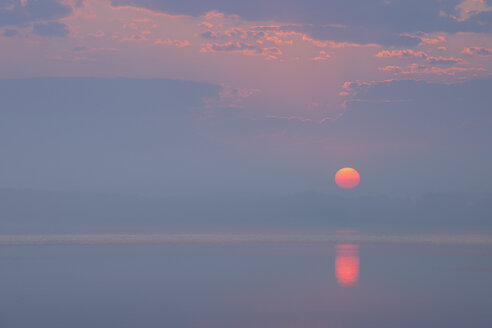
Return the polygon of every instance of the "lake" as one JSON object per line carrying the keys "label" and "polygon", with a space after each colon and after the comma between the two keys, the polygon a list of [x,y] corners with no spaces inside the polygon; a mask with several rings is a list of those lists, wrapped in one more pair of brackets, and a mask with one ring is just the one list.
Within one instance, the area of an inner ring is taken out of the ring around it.
{"label": "lake", "polygon": [[457,327],[492,328],[492,245],[468,244],[384,243],[290,242],[281,240],[276,242],[221,243],[199,242],[187,243],[112,245],[89,244],[81,245],[0,245],[0,327],[7,328],[168,327],[241,327],[256,328],[323,327],[328,328],[381,327]]}

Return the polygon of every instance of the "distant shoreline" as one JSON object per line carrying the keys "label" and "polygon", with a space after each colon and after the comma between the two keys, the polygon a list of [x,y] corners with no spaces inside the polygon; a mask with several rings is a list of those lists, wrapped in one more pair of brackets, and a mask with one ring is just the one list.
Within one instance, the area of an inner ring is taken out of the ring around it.
{"label": "distant shoreline", "polygon": [[492,246],[492,234],[448,234],[426,233],[390,234],[356,233],[341,234],[337,233],[215,233],[180,233],[158,234],[106,234],[0,234],[0,246],[29,245],[137,245],[182,244],[335,244],[344,243],[367,244],[398,244],[435,245]]}

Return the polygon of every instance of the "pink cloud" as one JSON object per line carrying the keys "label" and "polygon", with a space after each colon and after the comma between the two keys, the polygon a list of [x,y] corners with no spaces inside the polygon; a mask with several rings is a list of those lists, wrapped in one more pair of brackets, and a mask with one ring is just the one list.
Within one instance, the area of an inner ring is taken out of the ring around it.
{"label": "pink cloud", "polygon": [[277,36],[274,35],[272,36],[268,34],[265,37],[265,39],[271,42],[278,44],[293,44],[293,40],[283,40]]}
{"label": "pink cloud", "polygon": [[370,82],[354,81],[347,81],[342,84],[342,91],[341,92],[343,96],[350,95],[352,95],[356,93],[362,88],[366,88],[370,86],[371,84]]}
{"label": "pink cloud", "polygon": [[325,51],[323,50],[321,50],[318,56],[312,58],[312,60],[319,61],[323,61],[328,59],[331,58],[331,55]]}
{"label": "pink cloud", "polygon": [[422,59],[432,64],[455,64],[465,62],[460,58],[438,56],[440,57],[431,56],[426,53],[422,51],[415,51],[411,49],[405,49],[403,50],[391,50],[393,51],[386,50],[379,52],[375,57],[382,58],[389,58],[393,57],[402,58],[417,58]]}
{"label": "pink cloud", "polygon": [[220,19],[224,18],[225,15],[223,13],[213,10],[208,12],[203,15],[204,19],[208,20],[215,19]]}
{"label": "pink cloud", "polygon": [[421,58],[425,59],[427,56],[426,52],[420,51],[416,52],[416,51],[409,49],[406,49],[402,50],[391,50],[393,51],[386,50],[382,51],[377,54],[376,53],[376,57],[380,58],[399,57],[397,58],[412,57]]}
{"label": "pink cloud", "polygon": [[263,44],[267,42],[279,45],[282,44],[287,45],[291,45],[299,41],[307,42],[313,46],[319,48],[327,48],[325,47],[336,48],[365,47],[380,47],[376,44],[361,44],[345,42],[338,42],[327,40],[319,40],[308,36],[307,34],[295,31],[285,27],[275,25],[271,26],[252,26],[245,28],[235,26],[224,30],[215,30],[209,29],[201,34],[202,37],[208,39],[225,39],[229,38],[235,41],[246,41],[253,43]]}
{"label": "pink cloud", "polygon": [[191,45],[192,44],[188,41],[190,40],[174,40],[168,39],[164,40],[160,39],[156,39],[154,42],[154,44],[159,45],[169,45],[177,47],[186,47]]}
{"label": "pink cloud", "polygon": [[420,37],[421,41],[419,45],[421,46],[424,45],[435,44],[443,42],[446,42],[446,38],[443,36],[437,36],[435,37]]}
{"label": "pink cloud", "polygon": [[475,55],[479,56],[492,57],[492,48],[476,47],[468,47],[463,49],[462,53],[469,55]]}
{"label": "pink cloud", "polygon": [[329,40],[318,40],[310,37],[305,34],[299,33],[298,34],[302,36],[302,40],[306,41],[312,44],[317,47],[322,47],[322,48],[326,47],[335,48],[349,48],[370,47],[379,47],[379,45],[377,44],[360,44],[348,42],[337,42]]}
{"label": "pink cloud", "polygon": [[430,56],[426,58],[426,61],[432,64],[445,64],[443,65],[452,64],[462,63],[464,62],[463,59],[459,58],[451,57],[446,57],[440,56],[438,57]]}
{"label": "pink cloud", "polygon": [[206,21],[204,21],[200,23],[199,26],[203,26],[208,28],[212,28],[214,25]]}
{"label": "pink cloud", "polygon": [[449,67],[445,68],[432,66],[421,65],[414,63],[407,66],[394,66],[392,65],[378,68],[380,71],[389,72],[396,74],[401,74],[405,75],[414,74],[430,74],[439,76],[444,75],[454,76],[458,73],[475,72],[485,71],[485,69],[481,67]]}

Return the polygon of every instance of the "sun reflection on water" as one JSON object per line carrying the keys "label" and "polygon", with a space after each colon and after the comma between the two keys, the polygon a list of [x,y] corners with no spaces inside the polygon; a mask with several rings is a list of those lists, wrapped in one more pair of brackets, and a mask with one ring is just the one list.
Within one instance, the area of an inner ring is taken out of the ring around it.
{"label": "sun reflection on water", "polygon": [[359,278],[359,254],[358,245],[352,244],[337,244],[336,247],[335,270],[336,277],[339,285],[344,286],[350,286],[354,285],[358,282]]}

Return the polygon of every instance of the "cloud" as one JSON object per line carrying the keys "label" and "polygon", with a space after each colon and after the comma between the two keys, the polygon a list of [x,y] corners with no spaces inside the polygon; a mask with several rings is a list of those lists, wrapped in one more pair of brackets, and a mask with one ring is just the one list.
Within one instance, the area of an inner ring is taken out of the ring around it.
{"label": "cloud", "polygon": [[446,42],[446,38],[445,37],[441,35],[435,36],[429,36],[428,34],[424,33],[416,33],[415,35],[419,37],[421,40],[420,44],[418,45],[427,45],[436,44],[444,42]]}
{"label": "cloud", "polygon": [[214,32],[210,30],[203,33],[200,35],[204,38],[210,39],[231,38],[237,38],[244,39],[257,40],[262,38],[266,36],[266,33],[259,28],[257,29],[246,29],[238,27],[234,27],[221,31]]}
{"label": "cloud", "polygon": [[68,36],[70,31],[67,25],[65,24],[60,23],[56,22],[45,22],[43,23],[34,23],[33,26],[33,33],[41,36],[56,37],[64,37]]}
{"label": "cloud", "polygon": [[[400,75],[419,75],[454,76],[461,74],[473,72],[483,72],[486,70],[481,67],[457,67],[455,66],[443,68],[442,67],[430,66],[413,63],[409,65],[405,66],[391,65],[380,67],[379,70],[385,72],[389,72]],[[445,60],[441,60],[438,58],[433,61],[442,62],[446,62]]]}
{"label": "cloud", "polygon": [[367,0],[346,1],[342,0],[327,1],[311,0],[268,0],[256,1],[254,5],[248,2],[224,0],[190,0],[186,1],[174,0],[161,1],[157,0],[111,0],[114,5],[129,5],[140,6],[160,11],[198,16],[214,10],[228,14],[237,14],[245,19],[254,21],[267,20],[274,20],[279,22],[296,24],[307,33],[316,38],[324,40],[346,41],[358,43],[376,43],[386,45],[412,46],[421,42],[418,38],[406,35],[406,33],[442,31],[452,33],[463,31],[470,32],[483,32],[490,33],[492,29],[491,11],[470,11],[466,18],[461,18],[462,9],[458,7],[462,0],[441,1],[435,0],[395,1]]}
{"label": "cloud", "polygon": [[323,61],[328,59],[331,58],[331,55],[325,51],[323,50],[321,50],[318,56],[312,58],[312,60],[319,61]]}
{"label": "cloud", "polygon": [[[214,134],[225,139],[239,138],[249,140],[250,144],[258,140],[258,147],[262,147],[270,141],[272,148],[285,147],[295,153],[296,143],[305,151],[311,148],[314,157],[324,153],[331,162],[338,156],[345,158],[354,156],[371,157],[383,167],[387,167],[386,161],[395,161],[400,156],[411,156],[415,160],[429,161],[413,169],[419,173],[428,176],[424,165],[438,165],[444,157],[456,159],[456,163],[450,164],[449,171],[453,166],[467,167],[466,158],[472,156],[482,165],[478,169],[484,178],[480,183],[492,178],[483,163],[492,163],[492,154],[483,151],[492,140],[492,136],[489,129],[492,123],[492,113],[489,109],[491,100],[487,90],[492,87],[492,78],[451,85],[413,81],[360,82],[346,83],[344,89],[347,99],[346,107],[343,114],[326,119],[312,118],[307,113],[303,115],[267,115],[262,119],[252,120],[241,118],[222,120],[215,118],[210,123]],[[397,163],[393,164],[406,167],[407,163]],[[457,179],[462,175],[453,175]]]}
{"label": "cloud", "polygon": [[376,57],[382,58],[397,57],[402,58],[409,57],[420,58],[424,58],[424,60],[427,56],[426,52],[420,51],[415,51],[411,49],[406,49],[404,50],[391,50],[393,51],[385,50],[380,52],[376,54]]}
{"label": "cloud", "polygon": [[438,64],[447,65],[461,63],[464,61],[460,58],[448,57],[443,57],[441,56],[437,57],[428,55],[425,51],[415,51],[411,49],[405,49],[403,50],[390,50],[392,51],[386,50],[382,51],[376,54],[376,57],[383,58],[389,58],[393,57],[402,58],[415,58],[422,59],[432,64]]}
{"label": "cloud", "polygon": [[154,42],[154,44],[159,45],[169,45],[181,48],[184,47],[190,46],[192,44],[188,41],[190,40],[178,40],[164,39],[166,40],[160,39],[156,39]]}
{"label": "cloud", "polygon": [[315,0],[270,0],[256,1],[255,5],[239,1],[219,0],[186,1],[170,0],[165,1],[153,0],[112,0],[114,5],[130,4],[173,13],[183,13],[193,15],[200,15],[212,10],[217,10],[229,14],[237,14],[244,18],[251,20],[275,19],[301,23],[324,24],[343,24],[355,26],[383,26],[388,24],[381,21],[382,17],[391,18],[390,23],[396,26],[416,26],[430,23],[429,21],[438,17],[440,11],[456,13],[455,7],[461,1],[455,0],[444,3],[434,0],[428,1],[418,0],[412,4],[404,2],[391,3],[375,0],[357,0],[349,3],[343,0],[326,1],[322,2]]}
{"label": "cloud", "polygon": [[[213,84],[160,79],[43,78],[39,79],[0,80],[1,111],[3,119],[0,123],[0,140],[16,140],[2,150],[11,160],[1,162],[0,179],[15,180],[22,184],[40,183],[46,187],[61,184],[70,189],[75,185],[93,184],[83,177],[86,173],[98,179],[105,188],[114,183],[113,187],[122,186],[120,181],[131,180],[138,175],[142,188],[153,179],[151,185],[161,185],[168,189],[179,188],[179,179],[185,185],[212,175],[219,182],[222,178],[215,167],[221,167],[222,174],[228,170],[221,165],[223,155],[217,155],[217,160],[211,155],[213,147],[198,135],[200,130],[191,121],[189,108],[202,106],[202,98],[217,98],[221,87]],[[85,168],[75,173],[73,167]],[[210,164],[203,162],[205,157]],[[22,148],[22,154],[16,152]]]}
{"label": "cloud", "polygon": [[[4,107],[0,131],[4,159],[0,163],[0,179],[7,185],[44,189],[85,190],[156,194],[167,194],[237,190],[273,190],[282,192],[320,186],[320,176],[347,160],[367,170],[364,174],[370,192],[427,190],[431,187],[446,189],[467,186],[490,186],[492,155],[487,150],[492,140],[491,129],[492,115],[490,111],[492,79],[477,80],[455,84],[426,83],[422,81],[348,82],[345,86],[347,104],[342,116],[322,112],[323,116],[312,116],[310,111],[289,112],[266,106],[261,107],[263,116],[251,115],[248,101],[263,97],[265,93],[250,89],[178,81],[143,79],[64,79],[28,79],[0,81],[0,94]],[[85,218],[88,212],[76,214]],[[328,188],[324,181],[320,188]]]}
{"label": "cloud", "polygon": [[21,35],[21,33],[16,29],[8,29],[8,28],[3,31],[2,35],[6,37],[17,37]]}
{"label": "cloud", "polygon": [[[347,107],[353,109],[342,119],[355,118],[358,113],[369,122],[380,119],[396,129],[400,129],[401,133],[408,133],[419,139],[420,128],[426,127],[427,132],[435,137],[442,136],[451,140],[453,136],[453,130],[458,130],[463,122],[467,121],[484,122],[489,121],[492,117],[492,113],[488,109],[488,96],[486,90],[492,86],[492,78],[468,81],[470,82],[449,85],[406,80],[369,83],[347,83],[344,88],[353,96]],[[392,108],[396,111],[392,113],[387,112]],[[386,119],[381,115],[386,111]],[[492,137],[490,134],[483,142]],[[364,107],[369,108],[362,113]],[[378,109],[382,106],[387,109]]]}
{"label": "cloud", "polygon": [[489,57],[492,56],[492,48],[476,47],[466,47],[468,48],[464,48],[462,52],[465,54],[469,55],[473,55]]}
{"label": "cloud", "polygon": [[390,28],[386,29],[368,29],[367,27],[353,26],[342,26],[342,27],[330,25],[317,25],[309,24],[307,25],[301,25],[295,28],[295,30],[304,32],[316,39],[321,40],[332,40],[336,42],[347,42],[364,45],[365,44],[374,44],[398,46],[402,46],[409,47],[418,45],[422,40],[416,36],[404,35],[393,32]]}
{"label": "cloud", "polygon": [[62,18],[71,14],[72,10],[71,6],[62,4],[56,0],[31,0],[27,1],[15,0],[4,0],[0,6],[0,26],[24,26],[29,23]]}
{"label": "cloud", "polygon": [[202,46],[201,52],[226,53],[228,52],[239,53],[246,55],[259,56],[265,56],[266,58],[275,59],[282,55],[282,51],[276,47],[262,47],[258,45],[245,42],[234,42],[230,42],[222,43],[207,43]]}
{"label": "cloud", "polygon": [[221,86],[221,90],[219,93],[218,98],[204,98],[205,109],[213,111],[219,109],[219,110],[223,109],[242,108],[244,100],[249,98],[256,94],[262,91],[258,89],[240,88],[235,88],[228,84],[223,83]]}
{"label": "cloud", "polygon": [[425,60],[432,64],[437,64],[448,65],[462,63],[463,61],[464,60],[460,58],[450,57],[445,57],[441,56],[437,57],[432,56],[428,56]]}

